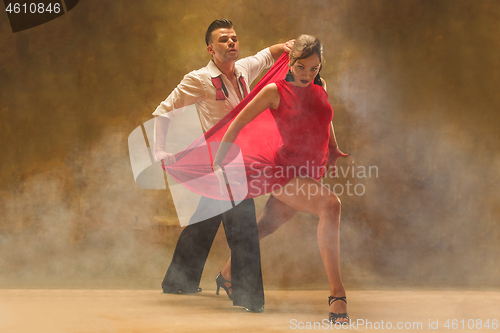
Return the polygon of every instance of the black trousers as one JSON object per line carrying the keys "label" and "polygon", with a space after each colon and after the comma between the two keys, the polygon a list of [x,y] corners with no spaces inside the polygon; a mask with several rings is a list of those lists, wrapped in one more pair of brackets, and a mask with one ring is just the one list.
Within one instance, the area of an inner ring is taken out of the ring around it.
{"label": "black trousers", "polygon": [[191,293],[197,291],[206,260],[221,221],[222,220],[228,244],[231,250],[231,276],[233,305],[240,306],[256,306],[264,304],[264,297],[261,266],[259,240],[255,212],[255,207],[253,199],[248,199],[243,201],[235,207],[221,214],[200,222],[185,227],[178,240],[173,257],[162,284],[163,291],[167,293],[174,293],[178,292]]}

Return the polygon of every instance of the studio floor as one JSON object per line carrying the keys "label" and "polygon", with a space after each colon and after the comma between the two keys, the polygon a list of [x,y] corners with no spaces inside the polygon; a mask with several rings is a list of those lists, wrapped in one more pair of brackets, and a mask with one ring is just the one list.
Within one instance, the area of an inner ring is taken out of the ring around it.
{"label": "studio floor", "polygon": [[[225,294],[216,297],[214,290],[205,290],[201,293],[189,295],[172,295],[153,290],[30,290],[0,290],[0,333],[75,333],[98,332],[106,333],[175,332],[278,332],[308,330],[324,331],[342,329],[330,326],[322,320],[327,318],[327,291],[266,291],[266,308],[264,314],[246,313],[243,308],[233,307]],[[348,291],[349,313],[353,323],[343,329],[353,332],[415,331],[430,332],[478,332],[499,331],[500,310],[500,292],[486,291]]]}

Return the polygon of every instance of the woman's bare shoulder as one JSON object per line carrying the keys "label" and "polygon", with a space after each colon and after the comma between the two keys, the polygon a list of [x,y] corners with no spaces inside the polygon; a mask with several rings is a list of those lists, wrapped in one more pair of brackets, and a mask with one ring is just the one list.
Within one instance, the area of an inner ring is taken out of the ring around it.
{"label": "woman's bare shoulder", "polygon": [[276,83],[271,83],[267,85],[261,90],[265,91],[264,90],[269,93],[274,92],[278,93],[278,89]]}
{"label": "woman's bare shoulder", "polygon": [[276,84],[277,83],[270,83],[263,88],[259,94],[262,94],[263,98],[265,98],[268,102],[269,100],[272,109],[277,109],[279,105],[280,98],[278,88]]}

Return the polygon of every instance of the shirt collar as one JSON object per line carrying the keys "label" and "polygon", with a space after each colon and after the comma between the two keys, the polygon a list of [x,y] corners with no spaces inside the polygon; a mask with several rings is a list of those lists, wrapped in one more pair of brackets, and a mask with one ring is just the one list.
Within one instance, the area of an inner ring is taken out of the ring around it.
{"label": "shirt collar", "polygon": [[[207,67],[212,78],[214,78],[218,77],[223,74],[215,64],[213,61],[214,60],[210,60],[207,66]],[[235,65],[235,77],[239,79],[242,75],[242,74]]]}

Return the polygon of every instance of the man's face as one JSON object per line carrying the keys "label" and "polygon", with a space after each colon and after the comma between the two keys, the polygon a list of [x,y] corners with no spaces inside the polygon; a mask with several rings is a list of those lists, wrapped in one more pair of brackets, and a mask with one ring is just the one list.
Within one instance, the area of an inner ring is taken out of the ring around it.
{"label": "man's face", "polygon": [[227,62],[236,61],[239,55],[239,44],[237,36],[233,28],[220,28],[212,32],[212,43],[207,48],[208,52],[213,55],[214,61],[223,62]]}

